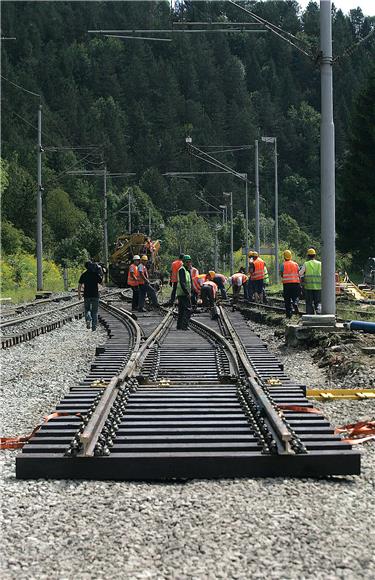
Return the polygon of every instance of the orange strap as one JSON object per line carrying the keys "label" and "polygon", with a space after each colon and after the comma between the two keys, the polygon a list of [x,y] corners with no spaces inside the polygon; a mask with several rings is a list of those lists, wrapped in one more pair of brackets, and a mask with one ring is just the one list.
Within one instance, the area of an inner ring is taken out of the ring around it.
{"label": "orange strap", "polygon": [[335,429],[335,434],[340,434],[344,433],[348,436],[342,440],[351,444],[357,444],[365,442],[371,440],[375,439],[375,421],[362,421],[359,422],[342,426]]}
{"label": "orange strap", "polygon": [[79,413],[74,414],[63,412],[56,412],[44,417],[42,422],[33,429],[31,433],[25,436],[3,437],[0,438],[0,450],[7,449],[17,449],[21,448],[38,432],[42,425],[53,419],[57,417],[66,416],[76,416],[80,417],[83,416]]}
{"label": "orange strap", "polygon": [[312,407],[308,407],[293,405],[283,404],[279,404],[278,407],[282,410],[292,411],[302,413],[309,413],[322,415],[322,413],[319,409]]}

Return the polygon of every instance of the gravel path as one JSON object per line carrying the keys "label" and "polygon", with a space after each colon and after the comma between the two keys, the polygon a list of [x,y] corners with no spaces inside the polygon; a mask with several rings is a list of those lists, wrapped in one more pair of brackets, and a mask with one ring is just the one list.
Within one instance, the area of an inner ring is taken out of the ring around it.
{"label": "gravel path", "polygon": [[[17,481],[14,476],[14,452],[2,452],[3,465],[2,494],[3,520],[2,527],[2,579],[75,580],[110,579],[264,579],[365,579],[375,577],[375,519],[373,507],[375,444],[363,444],[363,473],[361,477],[334,478],[317,480],[255,479],[217,481],[193,481],[182,484],[158,484],[114,482],[56,481]],[[81,320],[12,350],[3,355],[12,377],[3,379],[5,394],[5,434],[26,433],[53,405],[70,385],[85,375],[95,344],[102,342],[101,335],[86,331]],[[372,402],[324,402],[326,415],[337,424],[354,421],[371,414]],[[286,372],[292,374],[307,369],[316,386],[323,378],[315,365],[310,367],[310,355],[305,351],[294,358],[293,365],[286,364]],[[17,349],[22,350],[22,365],[12,358]]]}

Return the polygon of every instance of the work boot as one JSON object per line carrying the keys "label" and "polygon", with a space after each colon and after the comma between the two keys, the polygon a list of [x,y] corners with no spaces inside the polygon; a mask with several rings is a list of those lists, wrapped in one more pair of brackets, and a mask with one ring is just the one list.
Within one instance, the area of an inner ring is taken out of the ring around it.
{"label": "work boot", "polygon": [[294,303],[293,305],[294,313],[296,314],[300,314],[299,307],[298,309],[298,304]]}

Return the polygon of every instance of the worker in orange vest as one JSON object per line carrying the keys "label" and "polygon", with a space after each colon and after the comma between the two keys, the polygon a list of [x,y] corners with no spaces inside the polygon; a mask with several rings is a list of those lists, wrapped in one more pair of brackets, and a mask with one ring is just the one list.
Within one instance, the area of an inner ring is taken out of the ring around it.
{"label": "worker in orange vest", "polygon": [[138,266],[140,262],[140,255],[134,255],[133,260],[129,268],[128,272],[127,283],[132,289],[133,294],[132,299],[132,311],[138,310],[139,296],[139,277]]}
{"label": "worker in orange vest", "polygon": [[208,279],[202,283],[201,292],[202,303],[203,307],[210,307],[211,319],[217,318],[217,313],[214,307],[218,288],[217,284],[211,280]]}
{"label": "worker in orange vest", "polygon": [[233,291],[233,304],[234,304],[239,301],[238,300],[241,288],[242,287],[244,287],[244,294],[245,292],[245,285],[247,284],[248,278],[245,274],[240,271],[231,276],[229,279],[229,282],[232,287]]}
{"label": "worker in orange vest", "polygon": [[204,274],[198,274],[200,275],[194,277],[192,280],[192,285],[193,289],[197,296],[198,297],[200,297],[202,284],[206,281],[208,275]]}
{"label": "worker in orange vest", "polygon": [[227,283],[227,279],[223,274],[214,272],[215,271],[209,271],[208,275],[208,279],[214,282],[217,286],[220,291],[221,297],[223,300],[227,300],[227,296],[225,288],[225,284]]}
{"label": "worker in orange vest", "polygon": [[184,254],[180,254],[178,259],[174,260],[171,265],[170,279],[170,283],[169,283],[172,288],[172,291],[170,299],[170,304],[173,305],[175,301],[176,297],[177,286],[178,278],[178,272],[181,267],[183,263]]}
{"label": "worker in orange vest", "polygon": [[265,262],[261,259],[256,251],[250,251],[249,254],[250,261],[249,262],[249,281],[247,291],[247,296],[250,301],[260,302],[263,296],[264,285],[265,269]]}
{"label": "worker in orange vest", "polygon": [[199,271],[196,267],[192,266],[191,266],[190,270],[190,274],[192,283],[192,291],[191,298],[192,306],[196,307],[198,298],[198,294],[195,290],[193,281],[198,275],[199,277]]}
{"label": "worker in orange vest", "polygon": [[285,250],[283,254],[284,260],[280,267],[280,273],[283,285],[283,292],[286,315],[287,318],[291,318],[292,314],[292,307],[295,314],[299,314],[298,303],[301,291],[299,271],[299,266],[296,262],[292,260],[292,254],[290,250]]}

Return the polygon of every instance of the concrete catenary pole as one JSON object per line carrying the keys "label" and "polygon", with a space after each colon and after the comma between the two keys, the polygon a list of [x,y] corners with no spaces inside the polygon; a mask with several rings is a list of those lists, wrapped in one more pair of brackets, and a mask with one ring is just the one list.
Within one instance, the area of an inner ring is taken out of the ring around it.
{"label": "concrete catenary pole", "polygon": [[277,139],[275,136],[274,141],[274,159],[275,175],[274,180],[275,178],[275,279],[277,285],[279,282],[279,224],[278,191],[278,172],[277,143]]}
{"label": "concrete catenary pole", "polygon": [[245,237],[245,248],[246,258],[245,262],[246,266],[246,272],[248,272],[249,264],[249,259],[248,255],[249,251],[249,218],[248,197],[248,176],[246,172],[244,175],[246,180],[245,183],[245,197],[246,201],[245,206],[246,204],[245,213],[245,230],[246,228]]}
{"label": "concrete catenary pole", "polygon": [[38,114],[38,133],[37,156],[37,233],[36,253],[37,255],[37,290],[39,291],[43,290],[43,265],[42,261],[43,253],[42,230],[42,193],[43,189],[42,184],[42,131],[42,105],[39,105]]}
{"label": "concrete catenary pole", "polygon": [[152,229],[151,220],[151,208],[149,208],[148,211],[148,229],[149,237],[151,238]]}
{"label": "concrete catenary pole", "polygon": [[233,194],[234,193],[230,192],[230,207],[231,215],[230,234],[231,244],[230,253],[231,251],[230,258],[230,274],[233,275],[234,271],[234,234],[233,229],[234,225],[233,220]]}
{"label": "concrete catenary pole", "polygon": [[331,0],[320,0],[320,7],[321,88],[321,137],[320,141],[321,167],[321,228],[322,250],[322,313],[335,315],[336,311],[335,280],[335,261],[336,257],[335,242],[335,139],[333,116],[332,44],[332,25]]}
{"label": "concrete catenary pole", "polygon": [[258,253],[260,252],[260,224],[259,203],[259,165],[258,144],[258,140],[255,140],[255,248]]}
{"label": "concrete catenary pole", "polygon": [[104,181],[104,258],[106,270],[107,273],[109,270],[109,262],[108,239],[108,212],[107,189],[107,166],[105,166],[103,171]]}
{"label": "concrete catenary pole", "polygon": [[131,221],[131,193],[129,188],[128,195],[128,224],[129,234],[131,234],[131,230],[132,226]]}
{"label": "concrete catenary pole", "polygon": [[218,270],[218,227],[221,227],[217,225],[219,224],[215,224],[215,235],[214,254],[214,269],[216,273]]}

